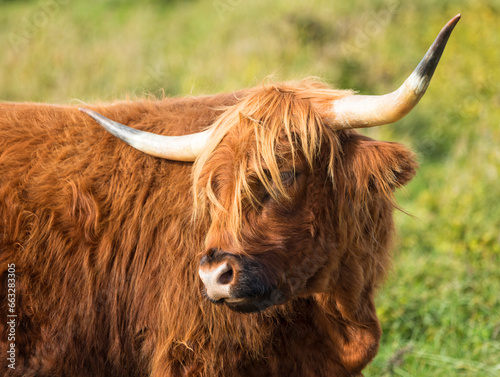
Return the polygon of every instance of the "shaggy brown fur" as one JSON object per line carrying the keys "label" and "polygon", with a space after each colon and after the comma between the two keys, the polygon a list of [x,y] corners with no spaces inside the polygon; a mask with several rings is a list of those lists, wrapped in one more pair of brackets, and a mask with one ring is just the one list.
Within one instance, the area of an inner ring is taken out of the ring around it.
{"label": "shaggy brown fur", "polygon": [[[373,141],[353,131],[333,131],[321,114],[329,100],[352,93],[331,90],[311,80],[297,83],[272,84],[232,94],[186,99],[121,103],[94,108],[103,115],[135,128],[166,135],[181,135],[211,126],[217,129],[211,144],[194,164],[168,161],[144,155],[113,137],[73,107],[0,103],[0,270],[3,282],[0,293],[0,371],[9,376],[357,376],[376,354],[381,333],[373,301],[374,291],[389,263],[388,250],[393,229],[393,190],[413,178],[416,166],[413,155],[399,144]],[[214,247],[260,262],[262,278],[274,285],[280,303],[258,313],[245,314],[211,303],[202,296],[203,288],[197,272],[201,257]],[[16,370],[7,368],[7,265],[14,263],[16,270]]]}

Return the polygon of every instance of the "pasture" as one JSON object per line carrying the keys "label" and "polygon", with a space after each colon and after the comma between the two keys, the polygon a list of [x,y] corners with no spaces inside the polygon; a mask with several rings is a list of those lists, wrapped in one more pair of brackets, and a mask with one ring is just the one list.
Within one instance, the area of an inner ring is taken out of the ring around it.
{"label": "pasture", "polygon": [[377,298],[378,313],[384,331],[379,354],[365,372],[365,376],[500,376],[500,69],[500,3],[496,0],[425,0],[418,3],[400,0],[314,1],[210,0],[129,2],[122,0],[87,2],[80,0],[3,1],[0,6],[0,99],[4,101],[28,101],[77,104],[148,97],[199,95],[235,90],[256,85],[266,80],[283,81],[317,75],[338,88],[352,88],[363,94],[382,94],[396,89],[417,64],[443,25],[455,14],[462,13],[462,18],[452,35],[426,95],[410,115],[397,123],[362,132],[376,139],[398,141],[412,148],[419,155],[420,169],[416,178],[397,195],[402,211],[396,214],[398,236],[393,255],[393,267]]}

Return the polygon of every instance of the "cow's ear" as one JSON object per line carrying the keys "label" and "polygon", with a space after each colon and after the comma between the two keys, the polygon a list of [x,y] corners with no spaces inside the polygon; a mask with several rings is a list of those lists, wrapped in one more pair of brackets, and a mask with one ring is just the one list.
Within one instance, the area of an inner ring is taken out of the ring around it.
{"label": "cow's ear", "polygon": [[394,190],[405,185],[415,176],[418,165],[414,154],[401,144],[393,142],[387,142],[377,141],[353,132],[345,137],[341,142],[343,151],[343,173],[363,191],[383,191]]}

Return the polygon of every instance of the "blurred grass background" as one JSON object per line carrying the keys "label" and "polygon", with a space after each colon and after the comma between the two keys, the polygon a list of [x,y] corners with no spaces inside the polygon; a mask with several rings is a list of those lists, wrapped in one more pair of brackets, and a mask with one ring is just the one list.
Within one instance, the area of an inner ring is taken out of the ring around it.
{"label": "blurred grass background", "polygon": [[338,88],[352,88],[364,94],[380,94],[394,90],[414,68],[444,24],[459,11],[463,16],[452,36],[426,96],[409,116],[396,124],[365,131],[372,138],[403,142],[418,153],[421,167],[416,179],[397,196],[400,204],[411,216],[401,213],[396,214],[399,235],[394,256],[394,268],[376,301],[384,332],[379,355],[366,370],[366,376],[500,376],[500,21],[500,2],[495,0],[361,0],[350,2],[323,0],[300,1],[238,0],[143,1],[103,0],[98,1],[68,0],[0,1],[0,100],[73,103],[167,95],[172,96],[208,94],[258,85],[271,73],[276,81],[319,76]]}

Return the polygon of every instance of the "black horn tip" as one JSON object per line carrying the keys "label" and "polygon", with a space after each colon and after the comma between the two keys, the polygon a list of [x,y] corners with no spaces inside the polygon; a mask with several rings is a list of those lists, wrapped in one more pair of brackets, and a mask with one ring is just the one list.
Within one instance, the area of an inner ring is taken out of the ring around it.
{"label": "black horn tip", "polygon": [[421,77],[426,79],[424,80],[430,80],[435,70],[444,50],[450,35],[453,30],[455,26],[461,18],[461,14],[459,13],[450,20],[442,29],[431,46],[422,60],[416,68],[416,73]]}

